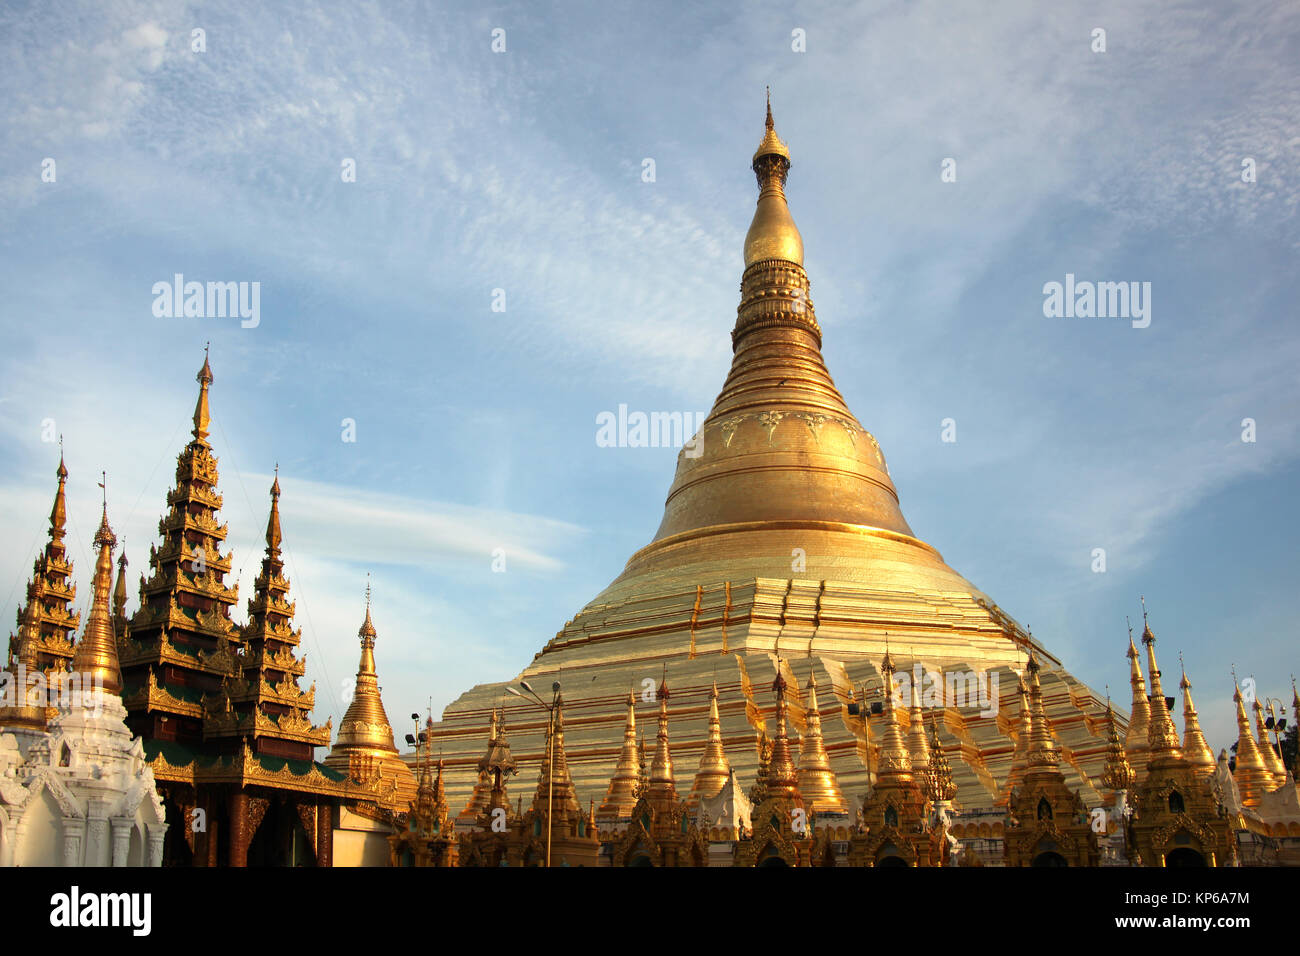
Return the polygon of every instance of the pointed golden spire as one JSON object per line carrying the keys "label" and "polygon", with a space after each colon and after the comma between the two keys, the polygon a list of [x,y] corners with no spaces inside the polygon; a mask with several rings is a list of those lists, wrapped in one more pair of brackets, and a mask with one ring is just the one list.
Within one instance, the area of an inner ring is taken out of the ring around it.
{"label": "pointed golden spire", "polygon": [[1168,703],[1163,691],[1160,671],[1157,664],[1154,650],[1155,638],[1149,624],[1143,598],[1144,631],[1141,638],[1147,653],[1147,664],[1150,677],[1150,705],[1148,731],[1148,748],[1151,758],[1165,755],[1182,756],[1176,729],[1168,708]]}
{"label": "pointed golden spire", "polygon": [[825,749],[816,690],[815,668],[809,677],[807,706],[805,710],[806,733],[802,737],[797,775],[799,791],[807,806],[815,813],[847,814],[849,806],[842,793]]}
{"label": "pointed golden spire", "polygon": [[725,753],[721,732],[717,686],[715,681],[710,692],[708,735],[687,802],[688,810],[695,811],[701,799],[713,799],[727,783],[730,773],[730,765]]}
{"label": "pointed golden spire", "polygon": [[56,473],[58,481],[58,487],[49,518],[50,524],[50,540],[54,543],[61,543],[66,534],[66,492],[65,488],[68,472],[65,465],[62,444],[62,436],[60,436],[60,460]]}
{"label": "pointed golden spire", "polygon": [[1023,673],[1017,673],[1017,698],[1019,706],[1019,721],[1011,766],[1001,792],[1007,798],[1020,787],[1027,769],[1029,746],[1033,721],[1028,688]]}
{"label": "pointed golden spire", "polygon": [[753,157],[752,164],[760,190],[756,211],[744,244],[744,258],[746,268],[762,260],[783,260],[803,266],[803,242],[786,203],[784,188],[790,166],[789,150],[776,134],[772,117],[769,92],[764,136]]}
{"label": "pointed golden spire", "polygon": [[1031,721],[1028,728],[1029,734],[1026,756],[1028,772],[1038,769],[1059,769],[1060,756],[1050,730],[1050,725],[1045,712],[1039,676],[1040,667],[1031,646],[1026,667],[1029,674],[1028,689]]}
{"label": "pointed golden spire", "polygon": [[488,813],[497,809],[505,809],[509,817],[509,802],[506,781],[508,776],[518,772],[506,735],[504,711],[498,716],[494,710],[493,731],[488,752],[478,763],[478,770],[482,773],[486,772],[491,782],[485,809]]}
{"label": "pointed golden spire", "polygon": [[647,793],[649,786],[649,773],[643,734],[638,733],[637,748],[638,769],[637,784],[634,793],[638,799]]}
{"label": "pointed golden spire", "polygon": [[932,801],[947,802],[955,798],[957,789],[953,779],[950,766],[942,747],[938,731],[938,719],[932,723],[932,736],[928,750],[929,761],[927,775],[927,795]]}
{"label": "pointed golden spire", "polygon": [[1134,783],[1135,775],[1119,738],[1115,723],[1113,709],[1108,695],[1106,713],[1108,747],[1106,760],[1101,779],[1104,787],[1114,791],[1128,790]]}
{"label": "pointed golden spire", "polygon": [[560,693],[556,698],[553,719],[554,723],[551,738],[551,752],[549,761],[543,760],[533,804],[534,811],[545,813],[549,802],[556,815],[580,813],[580,809],[568,765],[564,746],[563,697]]}
{"label": "pointed golden spire", "polygon": [[657,693],[659,704],[658,726],[655,753],[651,764],[647,792],[647,796],[651,801],[662,805],[675,804],[678,799],[675,787],[673,766],[669,746],[668,719],[667,704],[670,694],[665,677],[660,683]]}
{"label": "pointed golden spire", "polygon": [[[371,601],[370,586],[367,582],[365,618],[358,631],[360,642],[360,655],[353,695],[339,728],[338,738],[330,753],[342,752],[377,756],[397,753],[393,731],[380,696],[374,653],[377,634],[371,618]],[[268,548],[273,547],[268,540]]]}
{"label": "pointed golden spire", "polygon": [[1182,751],[1184,756],[1190,764],[1209,773],[1213,772],[1217,764],[1213,753],[1205,739],[1199,724],[1198,714],[1191,693],[1192,685],[1185,672],[1180,655],[1180,667],[1181,671],[1180,688],[1183,694],[1183,706],[1184,734]]}
{"label": "pointed golden spire", "polygon": [[772,741],[771,755],[767,765],[766,784],[767,796],[800,799],[797,772],[791,755],[787,732],[787,707],[785,695],[788,686],[782,673],[783,663],[778,656],[775,678],[772,685],[772,689],[777,698],[776,733]]}
{"label": "pointed golden spire", "polygon": [[73,563],[68,559],[64,542],[66,534],[66,481],[68,474],[64,461],[60,436],[60,461],[56,471],[58,485],[49,519],[49,540],[34,562],[32,575],[26,588],[26,603],[16,612],[20,630],[10,640],[11,653],[26,665],[30,672],[57,666],[71,658],[76,631],[80,625],[81,614],[71,609],[77,593],[71,578]]}
{"label": "pointed golden spire", "polygon": [[636,789],[639,777],[638,744],[635,717],[635,696],[629,691],[626,702],[627,710],[623,743],[618,762],[604,799],[597,812],[600,819],[619,819],[629,817],[637,799]]}
{"label": "pointed golden spire", "polygon": [[1125,748],[1131,759],[1136,773],[1142,774],[1145,770],[1149,746],[1148,733],[1150,721],[1150,706],[1139,660],[1139,655],[1133,639],[1132,627],[1130,622],[1129,627],[1129,648],[1127,654],[1130,662],[1132,697],[1131,711],[1125,743]]}
{"label": "pointed golden spire", "polygon": [[106,510],[106,476],[99,486],[104,489],[103,516],[94,540],[99,552],[94,575],[92,604],[81,639],[77,643],[73,657],[72,670],[108,693],[120,693],[122,684],[116,642],[110,606],[110,593],[112,585],[112,551],[116,543],[116,539],[109,525]]}
{"label": "pointed golden spire", "polygon": [[[281,494],[281,490],[278,481],[278,463],[275,468],[275,477],[270,492],[272,501],[265,538],[268,549],[278,555],[282,542],[282,537],[278,507],[278,502]],[[367,598],[367,614],[369,609],[369,602]]]}
{"label": "pointed golden spire", "polygon": [[208,345],[205,344],[205,359],[203,365],[195,378],[201,386],[193,417],[193,426],[192,435],[196,440],[205,441],[209,433],[210,419],[208,396],[208,390],[214,379],[208,357]]}
{"label": "pointed golden spire", "polygon": [[[457,820],[469,823],[475,822],[481,813],[487,809],[492,783],[492,775],[484,766],[482,759],[478,766],[478,777],[466,806],[458,815]],[[489,756],[493,745],[497,737],[497,709],[493,708],[490,715],[489,730]]]}
{"label": "pointed golden spire", "polygon": [[910,687],[909,714],[909,725],[907,735],[909,752],[913,767],[919,770],[930,765],[930,756],[921,706],[921,689],[914,681]]}
{"label": "pointed golden spire", "polygon": [[1233,775],[1240,791],[1243,805],[1252,809],[1258,807],[1261,798],[1268,790],[1272,781],[1271,775],[1252,735],[1242,695],[1234,673],[1234,698],[1237,714],[1238,736],[1235,767]]}
{"label": "pointed golden spire", "polygon": [[1252,706],[1256,727],[1258,748],[1266,767],[1272,776],[1274,786],[1280,786],[1286,782],[1286,769],[1280,757],[1268,738],[1268,731],[1266,726],[1263,707],[1257,695]]}
{"label": "pointed golden spire", "polygon": [[758,765],[755,784],[750,788],[749,797],[752,805],[757,805],[768,797],[768,775],[773,747],[764,729],[760,734],[758,742]]}
{"label": "pointed golden spire", "polygon": [[884,727],[880,747],[880,775],[891,773],[910,775],[914,769],[900,729],[895,709],[893,676],[895,669],[888,647],[881,666],[882,682]]}
{"label": "pointed golden spire", "polygon": [[127,598],[127,588],[125,576],[128,563],[125,552],[125,542],[123,538],[121,553],[117,561],[118,571],[113,593],[113,615],[115,631],[119,639],[124,636],[127,620],[125,609]]}

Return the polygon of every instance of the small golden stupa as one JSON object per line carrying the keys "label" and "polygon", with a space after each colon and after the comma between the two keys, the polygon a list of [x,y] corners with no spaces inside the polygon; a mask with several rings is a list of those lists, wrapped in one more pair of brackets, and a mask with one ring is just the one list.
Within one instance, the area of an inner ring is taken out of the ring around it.
{"label": "small golden stupa", "polygon": [[411,768],[398,756],[393,731],[380,696],[374,653],[377,632],[371,618],[370,588],[367,584],[365,618],[358,632],[361,645],[360,659],[353,696],[340,724],[337,739],[324,761],[325,765],[347,774],[354,782],[372,787],[379,804],[400,813],[406,813],[416,795],[417,783]]}

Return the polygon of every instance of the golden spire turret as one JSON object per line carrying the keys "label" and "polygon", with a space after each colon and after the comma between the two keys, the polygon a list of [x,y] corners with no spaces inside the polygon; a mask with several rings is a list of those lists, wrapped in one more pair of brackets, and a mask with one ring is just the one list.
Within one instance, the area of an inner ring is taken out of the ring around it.
{"label": "golden spire turret", "polygon": [[634,793],[639,798],[647,793],[649,786],[649,769],[647,760],[643,735],[638,734],[637,749],[638,771],[636,788]]}
{"label": "golden spire turret", "polygon": [[[130,620],[131,653],[123,657],[124,700],[130,725],[209,757],[242,754],[246,740],[252,752],[282,759],[313,760],[315,747],[329,745],[332,727],[312,727],[307,717],[314,706],[314,695],[293,685],[304,669],[288,650],[300,638],[291,625],[293,606],[287,599],[288,582],[280,576],[277,562],[270,582],[258,577],[259,593],[249,609],[249,624],[241,629],[230,618],[239,597],[239,583],[233,579],[232,554],[221,552],[228,530],[218,516],[224,502],[219,491],[219,462],[208,440],[208,394],[214,376],[206,353],[197,378],[201,392],[195,408],[195,433],[177,457],[173,485],[166,495],[166,510],[158,524],[160,542],[150,547],[139,582],[138,605]],[[263,674],[283,692],[262,695],[259,688]],[[259,674],[260,663],[276,655],[283,663]],[[181,646],[202,651],[196,656],[174,653]]]}
{"label": "golden spire turret", "polygon": [[797,775],[799,791],[809,809],[816,813],[847,814],[848,807],[825,749],[818,703],[815,671],[809,675],[808,701],[805,711],[806,730],[802,738]]}
{"label": "golden spire turret", "polygon": [[1132,691],[1132,701],[1125,746],[1136,773],[1140,776],[1145,772],[1149,747],[1148,735],[1150,720],[1150,706],[1139,660],[1139,655],[1133,639],[1131,623],[1129,629],[1129,648],[1127,653],[1130,663],[1130,680]]}
{"label": "golden spire turret", "polygon": [[60,460],[56,473],[58,481],[58,487],[49,518],[50,526],[50,538],[51,542],[61,543],[66,534],[66,482],[68,475],[64,460],[61,441]]}
{"label": "golden spire turret", "polygon": [[[102,520],[94,539],[98,554],[93,581],[93,594],[92,603],[81,639],[77,643],[72,663],[72,670],[106,692],[116,694],[121,692],[122,684],[110,603],[110,593],[112,585],[112,553],[116,540],[107,520],[105,491]],[[106,480],[100,487],[105,488]]]}
{"label": "golden spire turret", "polygon": [[[793,542],[818,537],[817,546],[837,558],[906,543],[904,563],[917,566],[914,585],[934,574],[957,579],[933,549],[916,539],[903,516],[879,443],[854,417],[834,383],[821,354],[822,338],[803,261],[802,243],[783,194],[790,158],[770,120],[752,164],[759,186],[758,202],[746,242],[739,303],[732,332],[733,360],[728,377],[700,431],[703,455],[681,455],[655,541],[635,554],[612,589],[633,591],[653,568],[683,566],[693,560],[716,561],[720,533],[743,551],[751,534],[771,535],[776,521]],[[857,529],[848,537],[847,526],[872,530],[866,541]]]}
{"label": "golden spire turret", "polygon": [[[486,810],[492,785],[492,776],[481,759],[478,765],[478,777],[465,808],[458,814],[457,821],[470,825],[476,822],[480,814]],[[490,716],[489,725],[489,756],[497,736],[498,716],[496,708],[492,708]]]}
{"label": "golden spire turret", "polygon": [[68,558],[65,544],[67,511],[66,502],[66,483],[68,475],[60,440],[60,459],[56,472],[58,485],[49,517],[49,539],[34,563],[32,576],[28,583],[26,603],[17,609],[18,633],[10,637],[9,656],[23,663],[30,674],[58,666],[72,659],[74,638],[81,621],[81,614],[71,609],[76,597],[76,587],[72,580],[73,562]]}
{"label": "golden spire turret", "polygon": [[564,745],[563,694],[557,694],[554,707],[549,760],[544,758],[533,802],[533,810],[545,813],[549,803],[556,815],[581,813],[567,761]]}
{"label": "golden spire turret", "polygon": [[727,784],[731,769],[723,744],[718,706],[718,689],[714,681],[710,693],[708,735],[687,802],[688,807],[692,812],[697,808],[701,799],[713,799]]}
{"label": "golden spire turret", "polygon": [[[329,747],[333,723],[313,727],[309,718],[315,703],[315,685],[304,691],[297,682],[305,673],[305,664],[295,653],[303,632],[292,624],[296,606],[289,600],[290,582],[284,570],[278,508],[281,493],[277,475],[269,491],[270,505],[265,548],[251,598],[247,601],[248,623],[238,632],[244,646],[235,666],[237,679],[214,700],[205,702],[204,739],[227,749],[254,730],[252,747],[256,753],[313,761],[315,747]],[[369,669],[369,677],[357,676],[359,695],[349,705],[351,720],[326,758],[336,768],[345,762],[355,779],[374,782],[382,777],[391,783],[396,773],[402,810],[414,795],[416,783],[410,769],[398,770],[391,730],[379,699],[371,649],[362,648],[363,669]],[[193,574],[193,585],[216,589],[217,560],[185,562],[181,568]],[[196,453],[203,450],[197,439],[190,446]],[[290,707],[290,720],[284,720],[286,706]]]}
{"label": "golden spire turret", "polygon": [[1029,736],[1026,755],[1027,773],[1036,769],[1049,768],[1054,770],[1059,768],[1060,756],[1053,738],[1045,711],[1039,677],[1040,666],[1031,646],[1026,667],[1029,675],[1028,688],[1030,711]]}
{"label": "golden spire turret", "polygon": [[776,134],[772,117],[769,92],[764,137],[753,157],[752,165],[760,191],[757,207],[744,244],[744,259],[746,267],[760,261],[775,259],[789,261],[801,267],[803,263],[803,245],[801,236],[790,213],[783,191],[791,164],[789,150]]}
{"label": "golden spire turret", "polygon": [[[357,633],[360,645],[360,656],[352,698],[340,724],[337,738],[325,761],[326,765],[343,771],[359,782],[392,787],[392,809],[404,810],[413,798],[418,798],[416,779],[409,766],[399,757],[391,724],[382,701],[374,655],[377,632],[371,617],[371,588],[367,582],[365,617]],[[278,515],[274,506],[279,493],[278,479],[272,488],[273,508],[267,534],[268,551],[279,547]],[[426,753],[422,772],[428,774],[430,753]]]}
{"label": "golden spire turret", "polygon": [[1280,786],[1286,782],[1286,769],[1279,755],[1269,740],[1264,714],[1264,708],[1257,695],[1252,704],[1256,728],[1258,748],[1265,766],[1273,778],[1274,786]]}
{"label": "golden spire turret", "polygon": [[205,441],[209,433],[210,419],[208,390],[214,379],[208,356],[208,346],[205,344],[205,357],[203,365],[197,374],[196,379],[200,385],[200,390],[193,417],[193,426],[192,435],[196,440],[201,442]]}
{"label": "golden spire turret", "polygon": [[913,768],[908,750],[905,745],[895,709],[893,676],[895,668],[888,648],[881,664],[883,701],[882,705],[884,724],[880,749],[880,775],[889,772],[911,774]]}
{"label": "golden spire turret", "polygon": [[907,737],[909,752],[913,767],[919,770],[930,765],[930,755],[921,706],[921,689],[914,684],[910,688],[910,697],[908,710],[909,722]]}
{"label": "golden spire turret", "polygon": [[800,798],[797,773],[790,750],[787,732],[787,707],[785,695],[788,686],[782,672],[783,663],[778,658],[775,678],[772,685],[772,689],[777,698],[776,733],[772,741],[772,749],[766,772],[766,793],[768,797]]}
{"label": "golden spire turret", "polygon": [[1217,762],[1200,728],[1198,715],[1191,693],[1192,685],[1183,667],[1179,686],[1183,694],[1184,734],[1182,752],[1189,764],[1211,775],[1217,766]]}
{"label": "golden spire turret", "polygon": [[[282,542],[282,537],[278,507],[281,491],[278,481],[278,463],[270,493],[272,501],[265,537],[266,544],[269,551],[279,554]],[[369,613],[369,600],[367,600],[367,617]]]}
{"label": "golden spire turret", "polygon": [[1135,774],[1127,759],[1127,755],[1120,741],[1115,723],[1113,709],[1108,695],[1106,712],[1107,734],[1107,755],[1101,779],[1103,786],[1114,791],[1126,791],[1134,785]]}
{"label": "golden spire turret", "polygon": [[117,560],[118,571],[113,593],[113,621],[116,635],[119,641],[126,635],[127,617],[125,611],[127,599],[126,571],[128,564],[125,551],[124,539],[122,550]]}
{"label": "golden spire turret", "polygon": [[1243,805],[1252,809],[1258,807],[1261,798],[1270,788],[1272,777],[1253,737],[1240,688],[1234,674],[1234,701],[1236,705],[1238,732],[1235,767],[1233,775],[1240,791]]}
{"label": "golden spire turret", "polygon": [[[375,757],[397,753],[393,731],[381,698],[374,655],[377,632],[371,617],[371,595],[368,583],[364,619],[357,633],[360,643],[359,663],[352,698],[340,724],[337,740],[331,753],[348,752]],[[270,530],[268,528],[268,547],[272,547]]]}
{"label": "golden spire turret", "polygon": [[490,781],[490,786],[484,812],[491,813],[498,809],[504,809],[509,819],[510,811],[506,780],[508,776],[517,773],[517,767],[506,736],[504,713],[500,713],[493,722],[493,730],[488,752],[479,762],[477,766],[480,773],[486,773]]}
{"label": "golden spire turret", "polygon": [[955,798],[957,789],[953,779],[950,766],[942,747],[938,731],[938,720],[932,724],[932,737],[928,750],[927,795],[932,801],[947,802]]}
{"label": "golden spire turret", "polygon": [[635,697],[630,691],[627,698],[627,710],[622,748],[614,774],[610,781],[605,797],[596,814],[602,819],[617,819],[629,817],[636,802],[639,773],[639,756],[635,716]]}
{"label": "golden spire turret", "polygon": [[1032,719],[1028,689],[1023,674],[1017,674],[1017,696],[1020,718],[1012,758],[1012,764],[1001,792],[1004,799],[1009,799],[1012,794],[1022,783],[1027,764]]}
{"label": "golden spire turret", "polygon": [[1144,630],[1141,638],[1147,653],[1147,664],[1150,677],[1150,712],[1148,730],[1148,740],[1149,760],[1168,756],[1181,757],[1181,751],[1176,729],[1168,708],[1168,702],[1163,691],[1160,671],[1157,664],[1154,650],[1155,638],[1148,621],[1144,601],[1143,604]]}
{"label": "golden spire turret", "polygon": [[665,806],[677,803],[678,799],[675,788],[674,773],[669,744],[667,703],[670,693],[665,679],[661,679],[657,694],[659,705],[658,724],[655,753],[651,764],[646,796],[657,805]]}
{"label": "golden spire turret", "polygon": [[749,790],[749,797],[751,804],[756,806],[768,797],[767,786],[768,774],[773,748],[770,740],[767,736],[766,731],[762,729],[757,743],[758,749],[758,764],[755,782]]}

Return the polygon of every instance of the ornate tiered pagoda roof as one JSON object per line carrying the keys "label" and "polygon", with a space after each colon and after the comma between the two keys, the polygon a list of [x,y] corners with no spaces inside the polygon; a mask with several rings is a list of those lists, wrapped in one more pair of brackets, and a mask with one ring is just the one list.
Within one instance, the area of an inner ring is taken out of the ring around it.
{"label": "ornate tiered pagoda roof", "polygon": [[160,544],[149,548],[149,577],[140,577],[140,605],[130,620],[129,634],[118,635],[129,723],[134,731],[147,739],[174,741],[202,752],[205,733],[203,698],[223,693],[223,681],[235,675],[235,656],[243,641],[229,614],[237,599],[237,587],[224,584],[231,567],[231,556],[220,553],[228,530],[215,517],[223,501],[217,490],[218,462],[207,439],[210,425],[209,389],[215,379],[206,354],[197,378],[200,389],[193,416],[192,438],[178,457],[174,487],[167,495],[168,511],[159,522]]}
{"label": "ornate tiered pagoda roof", "polygon": [[34,562],[33,573],[26,590],[26,603],[17,610],[18,634],[10,636],[9,655],[11,664],[24,663],[28,670],[48,670],[63,663],[70,663],[74,652],[74,635],[80,624],[80,613],[71,610],[77,591],[72,579],[73,563],[68,556],[65,544],[67,514],[66,505],[66,485],[68,473],[62,454],[56,473],[58,485],[49,517],[49,540]]}

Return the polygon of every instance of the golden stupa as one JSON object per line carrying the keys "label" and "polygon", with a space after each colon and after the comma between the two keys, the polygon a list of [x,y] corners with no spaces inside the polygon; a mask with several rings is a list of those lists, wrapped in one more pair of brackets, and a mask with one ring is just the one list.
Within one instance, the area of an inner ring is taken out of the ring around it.
{"label": "golden stupa", "polygon": [[[928,719],[942,724],[959,808],[990,808],[1006,799],[1006,782],[1020,732],[1017,682],[1032,646],[1039,661],[1042,699],[1067,782],[1096,806],[1107,753],[1105,706],[1020,626],[952,568],[907,525],[880,445],[848,408],[825,366],[800,236],[784,195],[791,154],[776,132],[769,102],[764,136],[752,161],[760,196],[745,242],[740,302],[732,335],[734,359],[721,391],[695,440],[680,453],[659,529],[616,579],[564,626],[512,683],[564,683],[567,762],[582,805],[605,799],[617,767],[628,775],[629,690],[647,719],[658,703],[643,691],[666,671],[674,687],[669,713],[678,786],[685,792],[710,743],[710,709],[716,705],[726,757],[743,787],[755,780],[762,735],[775,732],[776,701],[771,691],[779,667],[786,672],[788,723],[807,748],[804,777],[825,780],[815,797],[823,809],[854,813],[875,773],[883,726],[880,714],[848,705],[880,694],[879,664],[891,642],[900,673],[973,692],[924,701]],[[450,704],[431,732],[445,760],[446,790],[454,813],[466,804],[476,780],[490,714],[498,707],[508,714],[514,751],[524,779],[533,780],[545,753],[546,713],[506,695],[502,683],[478,685]],[[920,712],[903,708],[896,717],[908,726]],[[987,688],[985,702],[973,699],[976,686]],[[691,792],[695,803],[715,794]],[[910,739],[925,740],[919,726]]]}
{"label": "golden stupa", "polygon": [[[346,774],[356,783],[369,786],[375,794],[375,802],[400,813],[406,813],[416,795],[417,783],[411,767],[399,757],[392,728],[381,698],[374,656],[374,649],[378,634],[371,618],[370,589],[367,584],[365,618],[358,632],[361,650],[354,691],[339,728],[338,736],[323,764]],[[275,489],[278,498],[278,478]]]}

